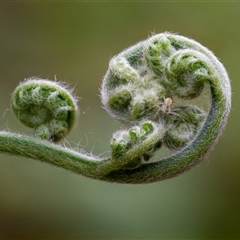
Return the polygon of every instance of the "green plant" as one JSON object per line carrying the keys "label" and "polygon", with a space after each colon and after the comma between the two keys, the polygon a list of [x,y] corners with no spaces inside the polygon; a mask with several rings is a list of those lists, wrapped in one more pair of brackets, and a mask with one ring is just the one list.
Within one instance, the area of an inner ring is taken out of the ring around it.
{"label": "green plant", "polygon": [[[217,141],[227,121],[231,105],[231,89],[229,79],[224,67],[210,51],[195,41],[181,36],[162,32],[125,50],[111,59],[108,70],[103,80],[101,91],[101,97],[105,110],[114,118],[128,125],[128,129],[117,131],[111,139],[112,156],[104,159],[95,156],[54,144],[66,135],[72,127],[77,113],[77,102],[71,92],[57,82],[38,79],[29,79],[21,84],[14,92],[12,98],[12,108],[18,119],[26,125],[35,129],[35,136],[33,137],[5,131],[0,132],[0,151],[32,158],[58,166],[85,176],[106,181],[122,183],[149,183],[174,177],[192,168],[204,159]],[[211,95],[209,109],[205,110],[190,101],[199,97],[205,87],[209,86]],[[163,147],[172,150],[172,154],[160,160],[151,160],[157,151]],[[188,105],[182,104],[182,100],[190,102]],[[174,105],[180,100],[178,106]]]}

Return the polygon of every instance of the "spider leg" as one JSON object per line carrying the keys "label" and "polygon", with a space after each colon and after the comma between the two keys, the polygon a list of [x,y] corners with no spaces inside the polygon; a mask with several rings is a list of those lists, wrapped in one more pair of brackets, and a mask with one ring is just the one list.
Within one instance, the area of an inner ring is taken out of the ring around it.
{"label": "spider leg", "polygon": [[180,116],[180,114],[176,113],[172,111],[173,112],[168,113],[174,115],[178,117],[185,123],[186,123],[188,130],[191,131],[191,130],[188,123],[185,119]]}

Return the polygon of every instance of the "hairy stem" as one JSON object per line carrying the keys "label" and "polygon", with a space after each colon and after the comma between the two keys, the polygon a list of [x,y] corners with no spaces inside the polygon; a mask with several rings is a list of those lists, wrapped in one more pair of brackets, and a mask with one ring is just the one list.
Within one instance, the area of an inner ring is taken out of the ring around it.
{"label": "hairy stem", "polygon": [[87,154],[71,150],[72,149],[62,147],[58,145],[46,141],[31,137],[14,133],[0,131],[0,152],[15,155],[31,158],[57,166],[61,167],[74,172],[80,174],[90,177],[93,177],[97,175],[97,167],[99,164],[99,162],[105,160],[91,155]]}

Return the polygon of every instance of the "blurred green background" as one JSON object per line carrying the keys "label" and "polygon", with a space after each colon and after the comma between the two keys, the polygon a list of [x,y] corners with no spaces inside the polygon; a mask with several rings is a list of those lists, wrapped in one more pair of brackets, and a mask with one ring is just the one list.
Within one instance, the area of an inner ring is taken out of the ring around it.
{"label": "blurred green background", "polygon": [[0,130],[10,129],[31,134],[31,130],[25,128],[14,118],[9,106],[11,94],[20,81],[27,77],[34,76],[65,81],[75,88],[76,94],[81,97],[79,102],[81,114],[77,128],[67,137],[68,145],[80,147],[95,154],[109,154],[109,141],[111,134],[121,126],[110,118],[101,107],[99,96],[99,88],[110,58],[132,44],[145,39],[153,32],[157,33],[168,31],[181,34],[195,39],[213,51],[226,67],[232,81],[233,93],[233,107],[227,127],[219,142],[207,160],[191,171],[177,178],[148,185],[118,185],[92,180],[43,163],[19,157],[0,155],[0,239],[164,239],[235,239],[240,238],[240,180],[239,115],[238,111],[240,98],[238,94],[240,87],[239,77],[240,33],[239,29],[240,19],[240,3],[202,2],[195,3],[185,2],[148,2],[34,2],[30,3],[0,2],[0,66],[1,70],[0,81]]}

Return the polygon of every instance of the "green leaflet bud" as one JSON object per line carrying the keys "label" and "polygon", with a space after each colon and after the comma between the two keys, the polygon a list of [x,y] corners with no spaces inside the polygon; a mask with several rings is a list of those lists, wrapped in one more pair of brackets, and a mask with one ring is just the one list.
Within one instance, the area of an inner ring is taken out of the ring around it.
{"label": "green leaflet bud", "polygon": [[209,81],[213,76],[210,69],[209,62],[204,55],[200,53],[193,50],[181,50],[171,56],[167,62],[165,71],[166,71],[167,80],[171,89],[178,97],[188,99],[196,98],[202,92],[205,82]]}
{"label": "green leaflet bud", "polygon": [[[145,119],[153,119],[155,115],[158,110],[159,103],[161,102],[165,95],[169,95],[167,90],[162,83],[160,79],[146,76],[142,77],[136,82],[120,85],[113,84],[109,84],[112,80],[107,77],[110,75],[106,75],[102,89],[102,101],[106,110],[110,113],[111,116],[120,121],[125,123],[134,122],[139,122]],[[107,90],[110,85],[113,87],[111,90]]]}
{"label": "green leaflet bud", "polygon": [[12,96],[12,109],[16,116],[21,122],[27,126],[35,129],[35,135],[40,138],[57,142],[67,134],[73,126],[77,113],[77,108],[76,99],[72,95],[70,91],[65,88],[57,82],[47,80],[30,78],[25,81],[18,86],[15,90]]}
{"label": "green leaflet bud", "polygon": [[129,114],[127,110],[130,103],[132,99],[132,97],[131,93],[126,87],[116,90],[118,91],[113,92],[109,95],[108,104],[108,105],[111,110],[111,114],[115,115],[113,116],[118,116],[118,118],[123,119],[121,118],[125,117],[127,118]]}
{"label": "green leaflet bud", "polygon": [[170,149],[173,150],[178,150],[184,147],[195,137],[202,126],[206,116],[205,112],[199,108],[195,106],[179,106],[181,107],[176,107],[172,113],[165,116],[165,122],[168,127],[166,134],[163,139],[164,144]]}
{"label": "green leaflet bud", "polygon": [[175,50],[170,41],[166,36],[162,35],[158,35],[151,37],[147,42],[145,48],[144,55],[148,66],[153,72],[159,76],[163,75],[166,60]]}
{"label": "green leaflet bud", "polygon": [[[147,143],[154,133],[155,135],[156,133],[160,127],[161,126],[158,126],[154,123],[150,121],[146,121],[141,123],[140,126],[135,126],[131,128],[128,130],[121,130],[116,132],[113,136],[111,142],[112,153],[112,157],[115,159],[119,159],[124,158],[129,154],[131,155],[131,151],[135,151],[133,150],[140,147],[138,146],[144,145],[145,140]],[[160,148],[161,144],[161,140],[156,141],[158,142],[153,143],[153,145],[149,147],[144,150],[140,148],[142,150],[138,152],[138,155],[133,158],[132,158],[130,162],[135,162],[136,159],[142,159],[146,161],[151,157],[152,157],[155,151]]]}
{"label": "green leaflet bud", "polygon": [[153,132],[154,128],[154,126],[149,122],[144,122],[141,126],[140,131],[141,135],[143,135],[144,136],[149,134]]}
{"label": "green leaflet bud", "polygon": [[139,78],[139,74],[138,73],[129,63],[124,57],[114,57],[110,62],[109,66],[113,74],[120,79],[124,79],[127,82],[137,82]]}

